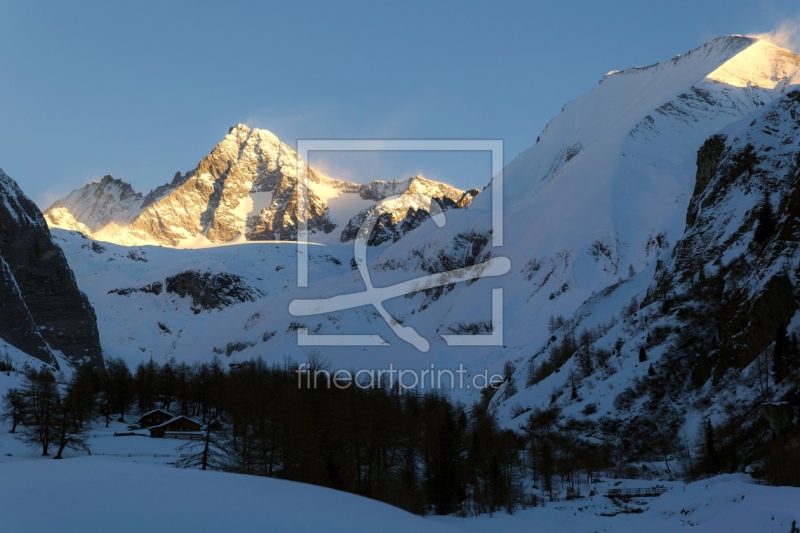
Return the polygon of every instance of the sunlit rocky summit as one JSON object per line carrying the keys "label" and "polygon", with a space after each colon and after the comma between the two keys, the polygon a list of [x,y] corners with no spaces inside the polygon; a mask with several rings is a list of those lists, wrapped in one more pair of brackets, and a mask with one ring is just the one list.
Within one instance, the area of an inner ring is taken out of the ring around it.
{"label": "sunlit rocky summit", "polygon": [[[385,198],[406,193],[423,193],[444,203],[444,208],[467,206],[477,191],[467,192],[418,176],[399,181],[375,181],[359,184],[328,177],[306,166],[296,152],[267,130],[255,129],[240,124],[230,129],[225,137],[191,172],[176,174],[172,181],[144,195],[135,191],[131,185],[109,175],[74,191],[48,208],[44,215],[51,227],[80,231],[91,238],[124,245],[153,244],[176,247],[193,247],[240,241],[292,240],[297,238],[299,206],[303,194],[307,193],[308,201],[305,215],[311,240],[319,242],[351,241],[355,232],[347,228],[364,219],[364,213]],[[420,209],[415,205],[404,205],[391,210],[391,231],[409,215],[408,208]],[[308,191],[297,188],[300,172],[307,169]],[[422,216],[413,211],[410,216],[419,220],[405,224],[416,228]]]}

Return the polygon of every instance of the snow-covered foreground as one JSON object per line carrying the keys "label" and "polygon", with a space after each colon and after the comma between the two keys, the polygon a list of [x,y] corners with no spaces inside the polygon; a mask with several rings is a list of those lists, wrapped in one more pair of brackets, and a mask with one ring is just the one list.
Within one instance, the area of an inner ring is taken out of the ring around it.
{"label": "snow-covered foreground", "polygon": [[745,475],[726,475],[688,485],[676,484],[660,498],[634,500],[628,507],[644,509],[641,513],[602,516],[620,511],[606,497],[596,496],[592,501],[558,502],[508,515],[503,513],[475,518],[435,517],[422,518],[373,500],[324,488],[268,478],[171,468],[94,455],[56,461],[43,459],[0,464],[0,476],[9,481],[0,486],[3,531],[119,532],[132,531],[371,531],[394,532],[503,531],[509,533],[528,531],[565,532],[597,531],[666,533],[685,528],[695,532],[761,532],[790,533],[793,520],[800,521],[800,488],[756,486]]}
{"label": "snow-covered foreground", "polygon": [[49,460],[25,461],[0,465],[0,476],[7,480],[0,489],[3,530],[21,532],[65,532],[218,531],[371,531],[379,529],[383,532],[438,532],[459,531],[456,527],[416,516],[382,503],[345,493],[313,486],[261,477],[186,470],[130,463],[103,457],[92,456],[57,461]]}
{"label": "snow-covered foreground", "polygon": [[[740,532],[791,533],[793,520],[800,524],[800,487],[771,487],[755,484],[749,476],[741,474],[719,476],[685,485],[681,482],[665,484],[671,490],[657,498],[635,498],[628,504],[628,508],[643,509],[633,513],[602,516],[619,512],[620,507],[614,506],[607,497],[594,497],[592,501],[558,502],[520,512],[514,515],[500,514],[469,519],[434,518],[473,532],[500,531],[507,533],[536,531],[561,532],[670,533],[681,529],[697,533]],[[652,481],[625,480],[624,485],[630,487],[648,487],[654,485]]]}
{"label": "snow-covered foreground", "polygon": [[[686,485],[679,481],[601,479],[599,484],[578,486],[583,495],[595,488],[597,494],[590,500],[551,502],[510,515],[503,512],[477,517],[419,517],[380,502],[326,488],[263,477],[179,469],[170,465],[186,450],[177,449],[184,441],[136,436],[113,436],[127,430],[127,424],[113,421],[107,429],[102,419],[93,421],[87,442],[93,454],[66,450],[62,461],[39,457],[40,450],[26,446],[4,423],[0,429],[0,504],[0,531],[21,532],[229,531],[350,532],[370,531],[471,532],[578,532],[667,533],[683,529],[694,532],[763,532],[790,533],[793,521],[800,523],[800,488],[759,486],[747,475],[724,475]],[[609,488],[647,488],[659,484],[669,489],[658,498],[638,498],[619,506],[604,495]],[[0,374],[0,395],[21,382],[18,373]],[[128,415],[128,423],[137,417]]]}
{"label": "snow-covered foreground", "polygon": [[[477,532],[627,532],[666,533],[684,529],[696,532],[761,532],[790,533],[793,521],[800,523],[800,488],[760,486],[745,475],[725,475],[689,484],[648,480],[603,480],[592,500],[551,502],[510,515],[503,512],[484,517],[419,517],[380,502],[329,489],[270,478],[180,469],[169,466],[182,452],[179,441],[138,436],[114,437],[127,426],[113,421],[107,430],[98,420],[90,432],[89,444],[93,455],[67,450],[62,461],[39,457],[36,449],[27,447],[4,426],[0,435],[0,477],[6,481],[0,485],[0,531],[118,532],[133,531],[329,531],[436,532],[458,531]],[[651,487],[657,483],[669,488],[660,498],[637,498],[620,506],[603,495],[608,488]],[[622,509],[635,510],[628,515]]]}
{"label": "snow-covered foreground", "polygon": [[[696,532],[762,532],[791,533],[793,520],[800,524],[800,488],[759,486],[747,474],[725,475],[685,485],[680,481],[621,479],[602,478],[598,484],[581,484],[577,487],[584,496],[594,489],[597,494],[589,500],[550,502],[509,515],[504,512],[476,517],[419,517],[374,500],[325,488],[269,478],[233,474],[178,469],[171,465],[187,450],[178,449],[185,441],[149,438],[143,430],[134,436],[114,436],[128,431],[128,424],[138,417],[128,414],[126,424],[112,420],[107,429],[103,420],[93,420],[87,442],[92,454],[66,449],[62,461],[40,456],[40,449],[25,446],[18,434],[10,434],[7,422],[0,425],[0,503],[0,532],[187,531],[372,531],[378,528],[382,531],[542,532],[577,532],[668,533],[680,530]],[[668,491],[658,498],[637,498],[620,505],[603,495],[611,488],[646,488],[662,484]],[[11,387],[20,387],[20,373],[0,373],[0,397]],[[9,352],[11,360],[19,367],[36,361],[0,343],[0,350]],[[558,482],[555,490],[563,497],[565,488]]]}

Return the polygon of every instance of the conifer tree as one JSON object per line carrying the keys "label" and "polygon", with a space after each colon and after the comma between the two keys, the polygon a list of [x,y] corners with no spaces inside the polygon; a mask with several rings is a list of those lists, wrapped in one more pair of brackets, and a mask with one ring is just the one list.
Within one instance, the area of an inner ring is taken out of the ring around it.
{"label": "conifer tree", "polygon": [[776,333],[775,345],[773,351],[773,361],[772,368],[774,381],[776,384],[781,382],[786,375],[790,356],[790,341],[787,334],[786,326],[782,324],[778,326]]}
{"label": "conifer tree", "polygon": [[108,427],[111,413],[119,413],[118,422],[125,422],[124,415],[128,408],[132,400],[132,385],[133,379],[130,371],[125,361],[121,358],[111,358],[106,360],[106,367],[102,375],[100,387],[101,393],[100,404],[100,409],[106,419],[106,427]]}
{"label": "conifer tree", "polygon": [[716,441],[714,433],[714,428],[709,418],[706,418],[704,428],[704,439],[705,443],[704,450],[704,462],[707,475],[708,474],[712,474],[716,472],[718,463],[717,458]]}
{"label": "conifer tree", "polygon": [[13,388],[9,388],[3,398],[3,406],[0,412],[0,419],[6,421],[10,421],[12,426],[9,432],[14,434],[18,425],[23,421],[23,417],[25,405],[25,400],[24,396],[20,390]]}
{"label": "conifer tree", "polygon": [[543,490],[548,493],[551,500],[552,500],[554,464],[553,453],[552,446],[548,440],[544,440],[539,448],[540,456],[539,464],[540,474],[543,481]]}
{"label": "conifer tree", "polygon": [[25,376],[22,387],[22,393],[25,399],[25,425],[22,431],[23,440],[30,445],[41,446],[43,456],[49,455],[49,449],[54,437],[56,423],[57,403],[61,400],[53,375],[48,369],[44,368],[40,370],[33,370]]}
{"label": "conifer tree", "polygon": [[80,403],[74,392],[68,391],[64,398],[58,393],[55,398],[53,416],[53,443],[59,448],[53,459],[62,459],[62,455],[65,449],[82,450],[88,449],[86,444],[87,434],[86,428],[82,426],[81,419],[82,413]]}
{"label": "conifer tree", "polygon": [[754,241],[758,244],[762,246],[768,242],[774,235],[776,228],[776,223],[774,211],[767,192],[766,191],[759,207],[757,225],[754,234]]}

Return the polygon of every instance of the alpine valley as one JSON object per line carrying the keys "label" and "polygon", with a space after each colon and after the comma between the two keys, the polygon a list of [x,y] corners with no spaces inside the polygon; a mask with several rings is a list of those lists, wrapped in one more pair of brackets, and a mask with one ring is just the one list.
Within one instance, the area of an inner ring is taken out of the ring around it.
{"label": "alpine valley", "polygon": [[[503,376],[496,388],[452,387],[449,398],[485,406],[503,428],[525,438],[537,455],[545,449],[580,471],[609,469],[618,477],[675,479],[719,472],[748,472],[772,484],[800,484],[800,92],[800,56],[760,39],[732,34],[655,65],[608,72],[592,90],[565,105],[529,148],[479,190],[464,191],[418,176],[399,181],[350,183],[308,168],[308,189],[297,179],[307,164],[270,132],[238,125],[192,170],[144,195],[111,175],[83,186],[40,212],[10,178],[0,173],[1,346],[19,366],[36,358],[69,374],[72,369],[119,357],[133,367],[149,361],[201,363],[217,358],[234,368],[255,358],[286,366],[307,362],[332,369],[465,370],[470,385],[476,376]],[[292,301],[335,297],[440,274],[442,281],[384,301],[387,314],[431,343],[428,351],[420,351],[396,335],[391,324],[371,305],[305,316],[291,315]],[[298,335],[379,335],[378,346],[299,346]],[[369,237],[369,281],[363,278],[354,259],[354,237],[369,216],[377,221]],[[510,260],[510,272],[464,281],[451,273],[502,258]],[[441,206],[446,223],[440,227],[421,198],[433,198]],[[308,287],[298,287],[298,252],[308,265]],[[307,220],[309,246],[297,248],[303,220]],[[792,516],[787,510],[773,530],[788,531]],[[444,338],[469,338],[468,347]],[[754,528],[772,527],[766,518]]]}

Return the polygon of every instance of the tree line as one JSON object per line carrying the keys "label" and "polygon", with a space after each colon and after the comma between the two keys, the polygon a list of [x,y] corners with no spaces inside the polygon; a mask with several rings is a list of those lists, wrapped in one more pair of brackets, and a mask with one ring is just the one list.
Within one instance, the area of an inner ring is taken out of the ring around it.
{"label": "tree line", "polygon": [[16,433],[18,426],[23,441],[29,445],[41,447],[43,456],[48,456],[53,448],[57,450],[54,458],[61,459],[65,448],[86,449],[86,423],[94,405],[87,405],[80,396],[80,385],[77,380],[71,381],[65,388],[56,383],[55,375],[46,367],[27,370],[20,389],[10,388],[4,396],[0,417],[11,424],[10,433]]}
{"label": "tree line", "polygon": [[[502,510],[511,511],[532,501],[525,481],[541,475],[551,490],[555,476],[566,472],[557,462],[557,451],[540,453],[526,434],[501,428],[488,406],[489,395],[470,407],[456,402],[439,392],[420,393],[379,386],[368,388],[303,388],[296,364],[270,365],[259,359],[226,369],[218,358],[199,364],[142,362],[132,371],[122,359],[110,358],[103,369],[79,368],[67,383],[58,383],[49,369],[28,370],[20,387],[9,389],[4,398],[2,416],[13,432],[19,432],[26,442],[60,458],[65,448],[86,449],[86,435],[92,421],[108,426],[112,420],[133,424],[145,412],[158,408],[192,417],[206,425],[204,440],[190,442],[178,465],[266,476],[320,485],[373,498],[419,514],[478,514]],[[316,372],[323,367],[316,359],[305,365],[305,372]]]}

